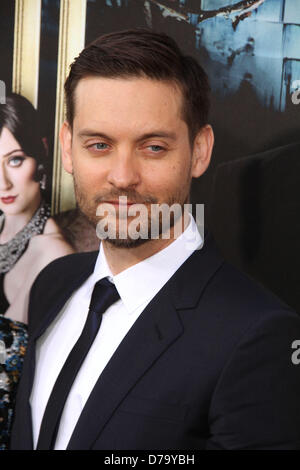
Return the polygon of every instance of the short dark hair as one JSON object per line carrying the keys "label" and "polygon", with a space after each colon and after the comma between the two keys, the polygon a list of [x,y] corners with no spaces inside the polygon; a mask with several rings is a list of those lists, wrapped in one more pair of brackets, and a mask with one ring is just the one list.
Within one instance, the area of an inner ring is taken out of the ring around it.
{"label": "short dark hair", "polygon": [[40,120],[38,112],[26,98],[16,93],[12,93],[6,96],[6,104],[0,104],[0,135],[4,127],[5,127],[11,132],[20,145],[25,154],[33,158],[37,161],[37,165],[41,165],[45,166],[46,156],[46,150],[43,141],[42,134],[40,130]]}
{"label": "short dark hair", "polygon": [[67,120],[72,127],[75,111],[74,92],[80,79],[91,76],[96,76],[110,78],[117,78],[144,77],[156,80],[176,83],[182,92],[183,98],[183,119],[188,125],[190,141],[193,142],[197,133],[207,122],[210,104],[210,89],[208,79],[204,70],[194,58],[183,54],[174,40],[164,33],[156,33],[150,30],[139,28],[102,35],[85,48],[74,61],[71,66],[69,75],[65,83],[65,91]]}

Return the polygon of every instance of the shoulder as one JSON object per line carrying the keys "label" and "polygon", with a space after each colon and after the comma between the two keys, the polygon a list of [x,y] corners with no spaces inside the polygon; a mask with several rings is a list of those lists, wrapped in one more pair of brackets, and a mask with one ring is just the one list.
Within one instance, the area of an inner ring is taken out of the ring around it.
{"label": "shoulder", "polygon": [[69,278],[77,272],[87,269],[94,264],[97,258],[98,251],[83,253],[72,253],[56,259],[49,263],[39,274],[37,278],[35,283],[41,284],[44,280],[49,281],[53,280],[59,274],[59,279],[62,280]]}
{"label": "shoulder", "polygon": [[[215,244],[214,239],[207,239],[206,252],[195,254],[194,266],[190,273],[193,277],[183,276],[179,278],[190,285],[187,290],[197,301],[194,305],[194,311],[193,316],[195,333],[191,333],[195,338],[195,343],[200,332],[207,347],[211,348],[212,333],[214,342],[220,350],[221,355],[225,357],[232,352],[243,336],[248,332],[263,331],[268,337],[275,325],[284,324],[288,329],[291,324],[300,334],[300,316],[291,308],[274,294],[257,281],[228,262],[224,260]],[[183,270],[183,275],[188,273]],[[185,322],[185,316],[181,317]]]}
{"label": "shoulder", "polygon": [[64,237],[61,231],[55,221],[51,217],[46,223],[44,232],[31,238],[29,248],[38,258],[42,263],[46,264],[56,258],[73,253],[74,251],[73,247],[70,244]]}
{"label": "shoulder", "polygon": [[49,234],[60,233],[60,229],[58,225],[52,217],[50,217],[47,221],[44,228],[43,234],[47,235]]}
{"label": "shoulder", "polygon": [[30,241],[32,245],[38,248],[42,246],[50,241],[54,243],[60,241],[64,241],[63,234],[61,230],[57,224],[52,217],[47,220],[47,221],[45,225],[43,233],[39,235],[32,237],[31,241]]}
{"label": "shoulder", "polygon": [[41,318],[41,312],[46,312],[50,307],[58,304],[63,298],[67,299],[74,289],[78,288],[89,276],[93,271],[97,257],[98,252],[91,252],[89,253],[75,253],[58,258],[50,263],[39,273],[30,290],[28,315],[30,328]]}
{"label": "shoulder", "polygon": [[226,309],[227,304],[230,311],[243,311],[243,317],[249,316],[253,319],[262,315],[264,311],[276,309],[291,309],[288,305],[258,281],[225,260],[221,267],[215,274],[212,284],[207,287],[209,293],[213,289],[217,293],[219,298],[223,301],[223,308]]}
{"label": "shoulder", "polygon": [[31,288],[29,302],[29,324],[35,324],[35,317],[40,317],[41,312],[47,311],[49,307],[57,304],[61,298],[64,298],[67,292],[72,290],[75,284],[79,286],[93,271],[97,257],[98,252],[90,252],[88,253],[76,253],[64,256],[56,259],[47,265],[38,275]]}
{"label": "shoulder", "polygon": [[207,236],[202,254],[200,249],[199,254],[195,253],[195,259],[192,273],[197,279],[199,283],[206,278],[205,288],[201,297],[204,300],[208,301],[212,308],[221,310],[228,318],[241,317],[241,321],[252,320],[263,315],[264,311],[281,309],[285,310],[288,309],[292,310],[288,305],[257,280],[253,278],[248,274],[236,267],[225,259],[219,249],[211,233]]}
{"label": "shoulder", "polygon": [[223,331],[227,331],[230,336],[235,332],[239,334],[254,325],[279,313],[284,317],[289,314],[300,320],[299,315],[289,306],[272,292],[255,279],[240,270],[226,261],[225,260],[207,285],[203,295],[203,300],[206,304],[211,315],[220,326]]}
{"label": "shoulder", "polygon": [[49,263],[38,275],[33,285],[31,292],[31,298],[37,293],[37,298],[45,292],[47,296],[53,292],[55,293],[69,285],[72,281],[74,279],[83,272],[88,271],[92,272],[97,258],[98,252],[90,252],[86,253],[74,253],[56,259]]}
{"label": "shoulder", "polygon": [[[216,356],[215,368],[220,372],[230,358],[239,358],[244,366],[250,362],[249,356],[253,355],[251,361],[261,360],[264,354],[278,358],[282,352],[288,363],[292,352],[291,348],[294,340],[300,338],[300,316],[280,299],[256,281],[225,261],[207,285],[197,308],[197,319],[195,329],[202,338],[208,351]],[[256,357],[255,349],[259,355]]]}

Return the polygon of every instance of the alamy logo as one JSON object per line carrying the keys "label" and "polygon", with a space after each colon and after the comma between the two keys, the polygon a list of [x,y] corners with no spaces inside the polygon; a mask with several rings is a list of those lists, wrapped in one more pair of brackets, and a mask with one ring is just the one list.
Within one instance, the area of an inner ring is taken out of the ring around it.
{"label": "alamy logo", "polygon": [[4,81],[0,80],[0,104],[6,104],[6,86]]}
{"label": "alamy logo", "polygon": [[[165,203],[159,204],[141,204],[131,203],[127,201],[127,196],[120,196],[116,204],[106,203],[98,204],[96,214],[100,219],[97,224],[96,231],[98,238],[102,240],[146,240],[178,238],[181,234],[183,229],[181,221],[187,227],[192,211],[192,204],[180,204],[176,203],[169,205]],[[196,204],[195,211],[195,221],[199,232],[204,242],[204,204]],[[197,235],[196,231],[190,231],[186,238],[187,248],[194,247],[193,242],[197,239]]]}
{"label": "alamy logo", "polygon": [[300,364],[300,340],[294,340],[291,346],[292,349],[295,349],[291,357],[291,360],[294,365],[296,365]]}
{"label": "alamy logo", "polygon": [[300,80],[294,80],[292,84],[292,88],[296,90],[292,93],[291,99],[293,104],[297,105],[300,104]]}
{"label": "alamy logo", "polygon": [[0,364],[5,364],[6,360],[6,349],[4,341],[0,340]]}

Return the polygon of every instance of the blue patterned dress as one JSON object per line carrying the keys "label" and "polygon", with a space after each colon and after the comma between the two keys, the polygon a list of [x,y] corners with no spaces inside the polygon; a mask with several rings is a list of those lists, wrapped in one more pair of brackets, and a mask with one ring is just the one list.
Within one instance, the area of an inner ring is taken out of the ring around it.
{"label": "blue patterned dress", "polygon": [[0,314],[0,450],[6,450],[9,446],[9,441],[14,409],[17,387],[20,377],[28,339],[27,330],[27,326],[21,322],[13,321]]}
{"label": "blue patterned dress", "polygon": [[[26,226],[21,229],[12,240],[4,244],[0,245],[0,346],[0,450],[5,450],[9,448],[10,435],[13,419],[17,388],[21,374],[25,354],[28,340],[27,325],[17,321],[12,320],[4,316],[9,307],[9,303],[4,291],[4,278],[6,273],[9,272],[21,257],[27,248],[30,240],[32,237],[43,233],[45,225],[50,216],[50,207],[44,200]],[[5,217],[3,213],[0,217],[0,234],[3,229],[5,221]]]}

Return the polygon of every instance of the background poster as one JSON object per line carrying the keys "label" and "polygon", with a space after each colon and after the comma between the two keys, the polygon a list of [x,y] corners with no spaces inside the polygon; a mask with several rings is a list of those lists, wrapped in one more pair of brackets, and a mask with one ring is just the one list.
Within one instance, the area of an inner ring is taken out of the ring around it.
{"label": "background poster", "polygon": [[[45,136],[49,146],[48,174],[53,184],[49,194],[53,211],[57,213],[70,209],[74,206],[71,183],[63,173],[59,161],[58,129],[63,117],[62,84],[70,62],[80,49],[103,33],[135,27],[144,27],[169,34],[176,40],[184,51],[198,59],[208,73],[212,89],[212,108],[210,121],[215,131],[216,141],[211,165],[201,179],[193,183],[192,202],[205,203],[205,218],[208,225],[213,193],[213,182],[218,165],[299,141],[300,83],[300,0],[47,0],[2,0],[0,7],[0,55],[1,59],[0,78],[5,84],[7,92],[23,90],[16,80],[17,69],[16,57],[27,45],[38,51],[37,67],[32,71],[30,63],[24,64],[21,79],[27,74],[35,84],[35,105],[40,112]],[[227,255],[239,265],[280,295],[283,278],[277,278],[275,284],[267,279],[274,267],[264,256],[266,252],[263,240],[254,257],[242,258],[229,249]],[[299,259],[294,246],[289,255],[285,254],[283,262],[289,271],[282,297],[286,299],[298,281]],[[22,32],[22,27],[27,15],[35,16],[35,22],[31,22],[32,27]],[[267,272],[261,273],[261,265],[268,266]],[[300,300],[293,293],[294,306]],[[294,200],[293,217],[298,206]],[[255,241],[259,235],[256,230]],[[272,230],[276,232],[276,224]]]}

